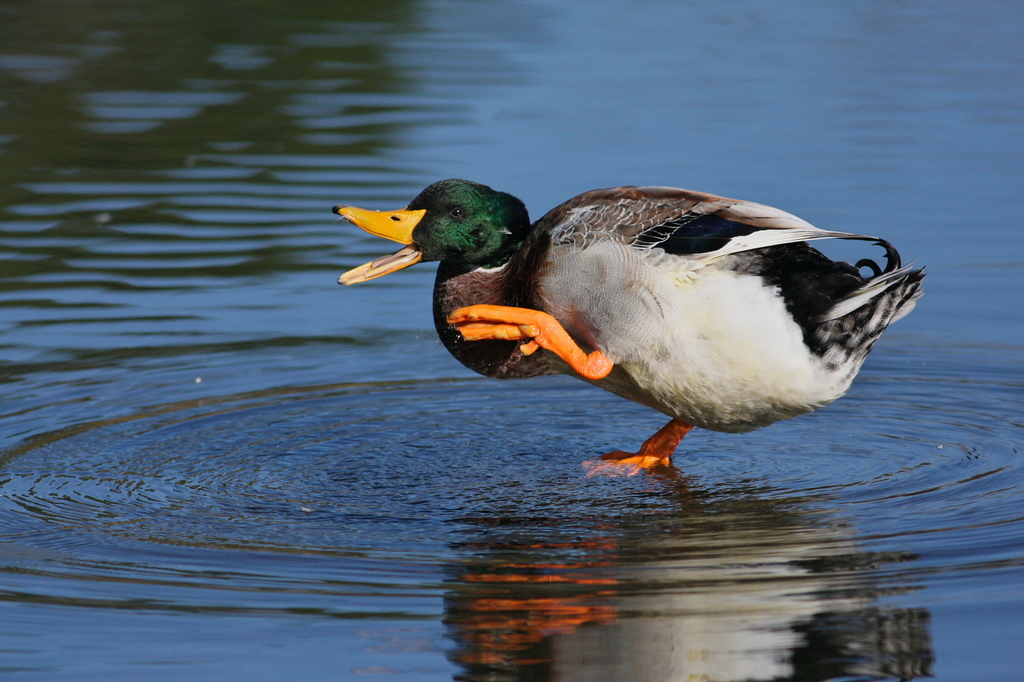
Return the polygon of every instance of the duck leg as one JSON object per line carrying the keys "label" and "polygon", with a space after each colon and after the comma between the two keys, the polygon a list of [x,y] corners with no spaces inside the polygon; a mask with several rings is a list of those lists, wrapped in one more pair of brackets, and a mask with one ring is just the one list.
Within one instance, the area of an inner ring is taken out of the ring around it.
{"label": "duck leg", "polygon": [[683,437],[691,430],[694,426],[678,420],[673,419],[652,436],[645,441],[637,453],[615,451],[602,455],[601,459],[616,464],[625,464],[634,465],[640,468],[648,468],[659,465],[670,465],[671,457]]}
{"label": "duck leg", "polygon": [[[557,320],[548,313],[531,309],[481,304],[458,309],[449,315],[447,319],[467,341],[486,340],[526,341],[519,349],[528,356],[541,347],[556,354],[581,376],[591,380],[598,380],[608,376],[615,364],[598,349],[588,355],[580,348]],[[618,451],[607,453],[600,458],[609,465],[624,464],[644,468],[670,464],[671,457],[682,438],[694,427],[690,424],[674,419],[645,441],[637,453]]]}
{"label": "duck leg", "polygon": [[613,369],[614,363],[598,349],[587,355],[575,342],[557,319],[545,312],[524,308],[490,305],[474,305],[456,310],[448,316],[447,321],[455,326],[465,340],[471,341],[492,339],[526,341],[519,349],[528,356],[540,348],[551,351],[564,361],[577,373],[586,379],[597,380],[606,377]]}

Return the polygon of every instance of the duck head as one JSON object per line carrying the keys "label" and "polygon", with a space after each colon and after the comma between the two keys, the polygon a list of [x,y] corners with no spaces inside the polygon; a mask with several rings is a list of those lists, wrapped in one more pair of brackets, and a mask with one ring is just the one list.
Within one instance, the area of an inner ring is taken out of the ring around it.
{"label": "duck head", "polygon": [[504,264],[521,246],[530,228],[528,213],[522,202],[512,195],[494,190],[482,184],[460,179],[450,179],[433,183],[422,191],[405,209],[396,211],[373,211],[345,205],[334,206],[333,212],[372,234],[404,244],[403,248],[393,254],[379,258],[344,273],[338,283],[351,284],[367,281],[410,266],[420,261],[443,261],[481,267],[497,267]]}

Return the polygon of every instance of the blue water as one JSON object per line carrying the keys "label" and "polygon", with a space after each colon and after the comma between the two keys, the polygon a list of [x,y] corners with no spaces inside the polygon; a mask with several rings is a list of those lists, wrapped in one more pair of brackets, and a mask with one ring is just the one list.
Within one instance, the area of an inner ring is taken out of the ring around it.
{"label": "blue water", "polygon": [[[516,2],[206,2],[0,5],[0,672],[16,680],[277,680],[281,679],[532,680],[1022,679],[1024,623],[1024,359],[1023,100],[1024,11],[1018,3]],[[426,184],[445,177],[466,177],[521,196],[535,217],[579,191],[622,184],[668,184],[776,205],[823,228],[884,236],[930,273],[918,309],[885,333],[847,397],[814,414],[743,435],[695,431],[682,443],[672,471],[632,477],[587,477],[582,463],[608,450],[635,448],[664,418],[567,377],[501,383],[474,376],[448,356],[435,337],[429,309],[433,268],[424,264],[354,288],[335,285],[338,274],[391,248],[330,215],[336,203],[401,208]]]}

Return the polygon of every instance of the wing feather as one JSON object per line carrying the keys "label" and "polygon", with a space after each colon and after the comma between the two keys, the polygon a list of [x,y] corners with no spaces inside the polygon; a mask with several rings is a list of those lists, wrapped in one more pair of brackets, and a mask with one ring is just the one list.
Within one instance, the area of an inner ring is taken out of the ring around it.
{"label": "wing feather", "polygon": [[762,204],[670,187],[619,187],[586,192],[551,210],[536,225],[550,234],[552,245],[584,248],[598,241],[613,240],[641,249],[664,248],[672,253],[698,255],[703,262],[713,263],[733,254],[777,245],[832,238],[865,240],[885,243],[875,237],[851,233],[822,230],[783,210]]}

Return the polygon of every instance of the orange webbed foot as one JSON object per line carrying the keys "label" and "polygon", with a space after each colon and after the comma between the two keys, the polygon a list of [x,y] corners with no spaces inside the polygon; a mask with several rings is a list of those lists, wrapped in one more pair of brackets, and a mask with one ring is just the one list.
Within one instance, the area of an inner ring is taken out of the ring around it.
{"label": "orange webbed foot", "polygon": [[599,475],[635,475],[645,470],[660,466],[670,466],[672,455],[683,437],[694,427],[684,422],[673,419],[643,443],[637,454],[618,450],[604,454],[598,459],[583,463],[588,476]]}
{"label": "orange webbed foot", "polygon": [[671,465],[670,458],[666,458],[647,456],[642,456],[637,453],[621,451],[613,451],[595,459],[586,460],[582,464],[587,477],[596,476],[634,476],[644,471],[650,470],[656,467],[666,467]]}
{"label": "orange webbed foot", "polygon": [[471,341],[490,339],[517,341],[526,341],[519,349],[528,356],[541,348],[552,351],[582,377],[593,380],[603,379],[613,370],[614,363],[598,349],[589,354],[583,351],[554,317],[542,311],[515,307],[488,305],[475,305],[456,310],[448,316],[447,321],[455,326],[464,339]]}

